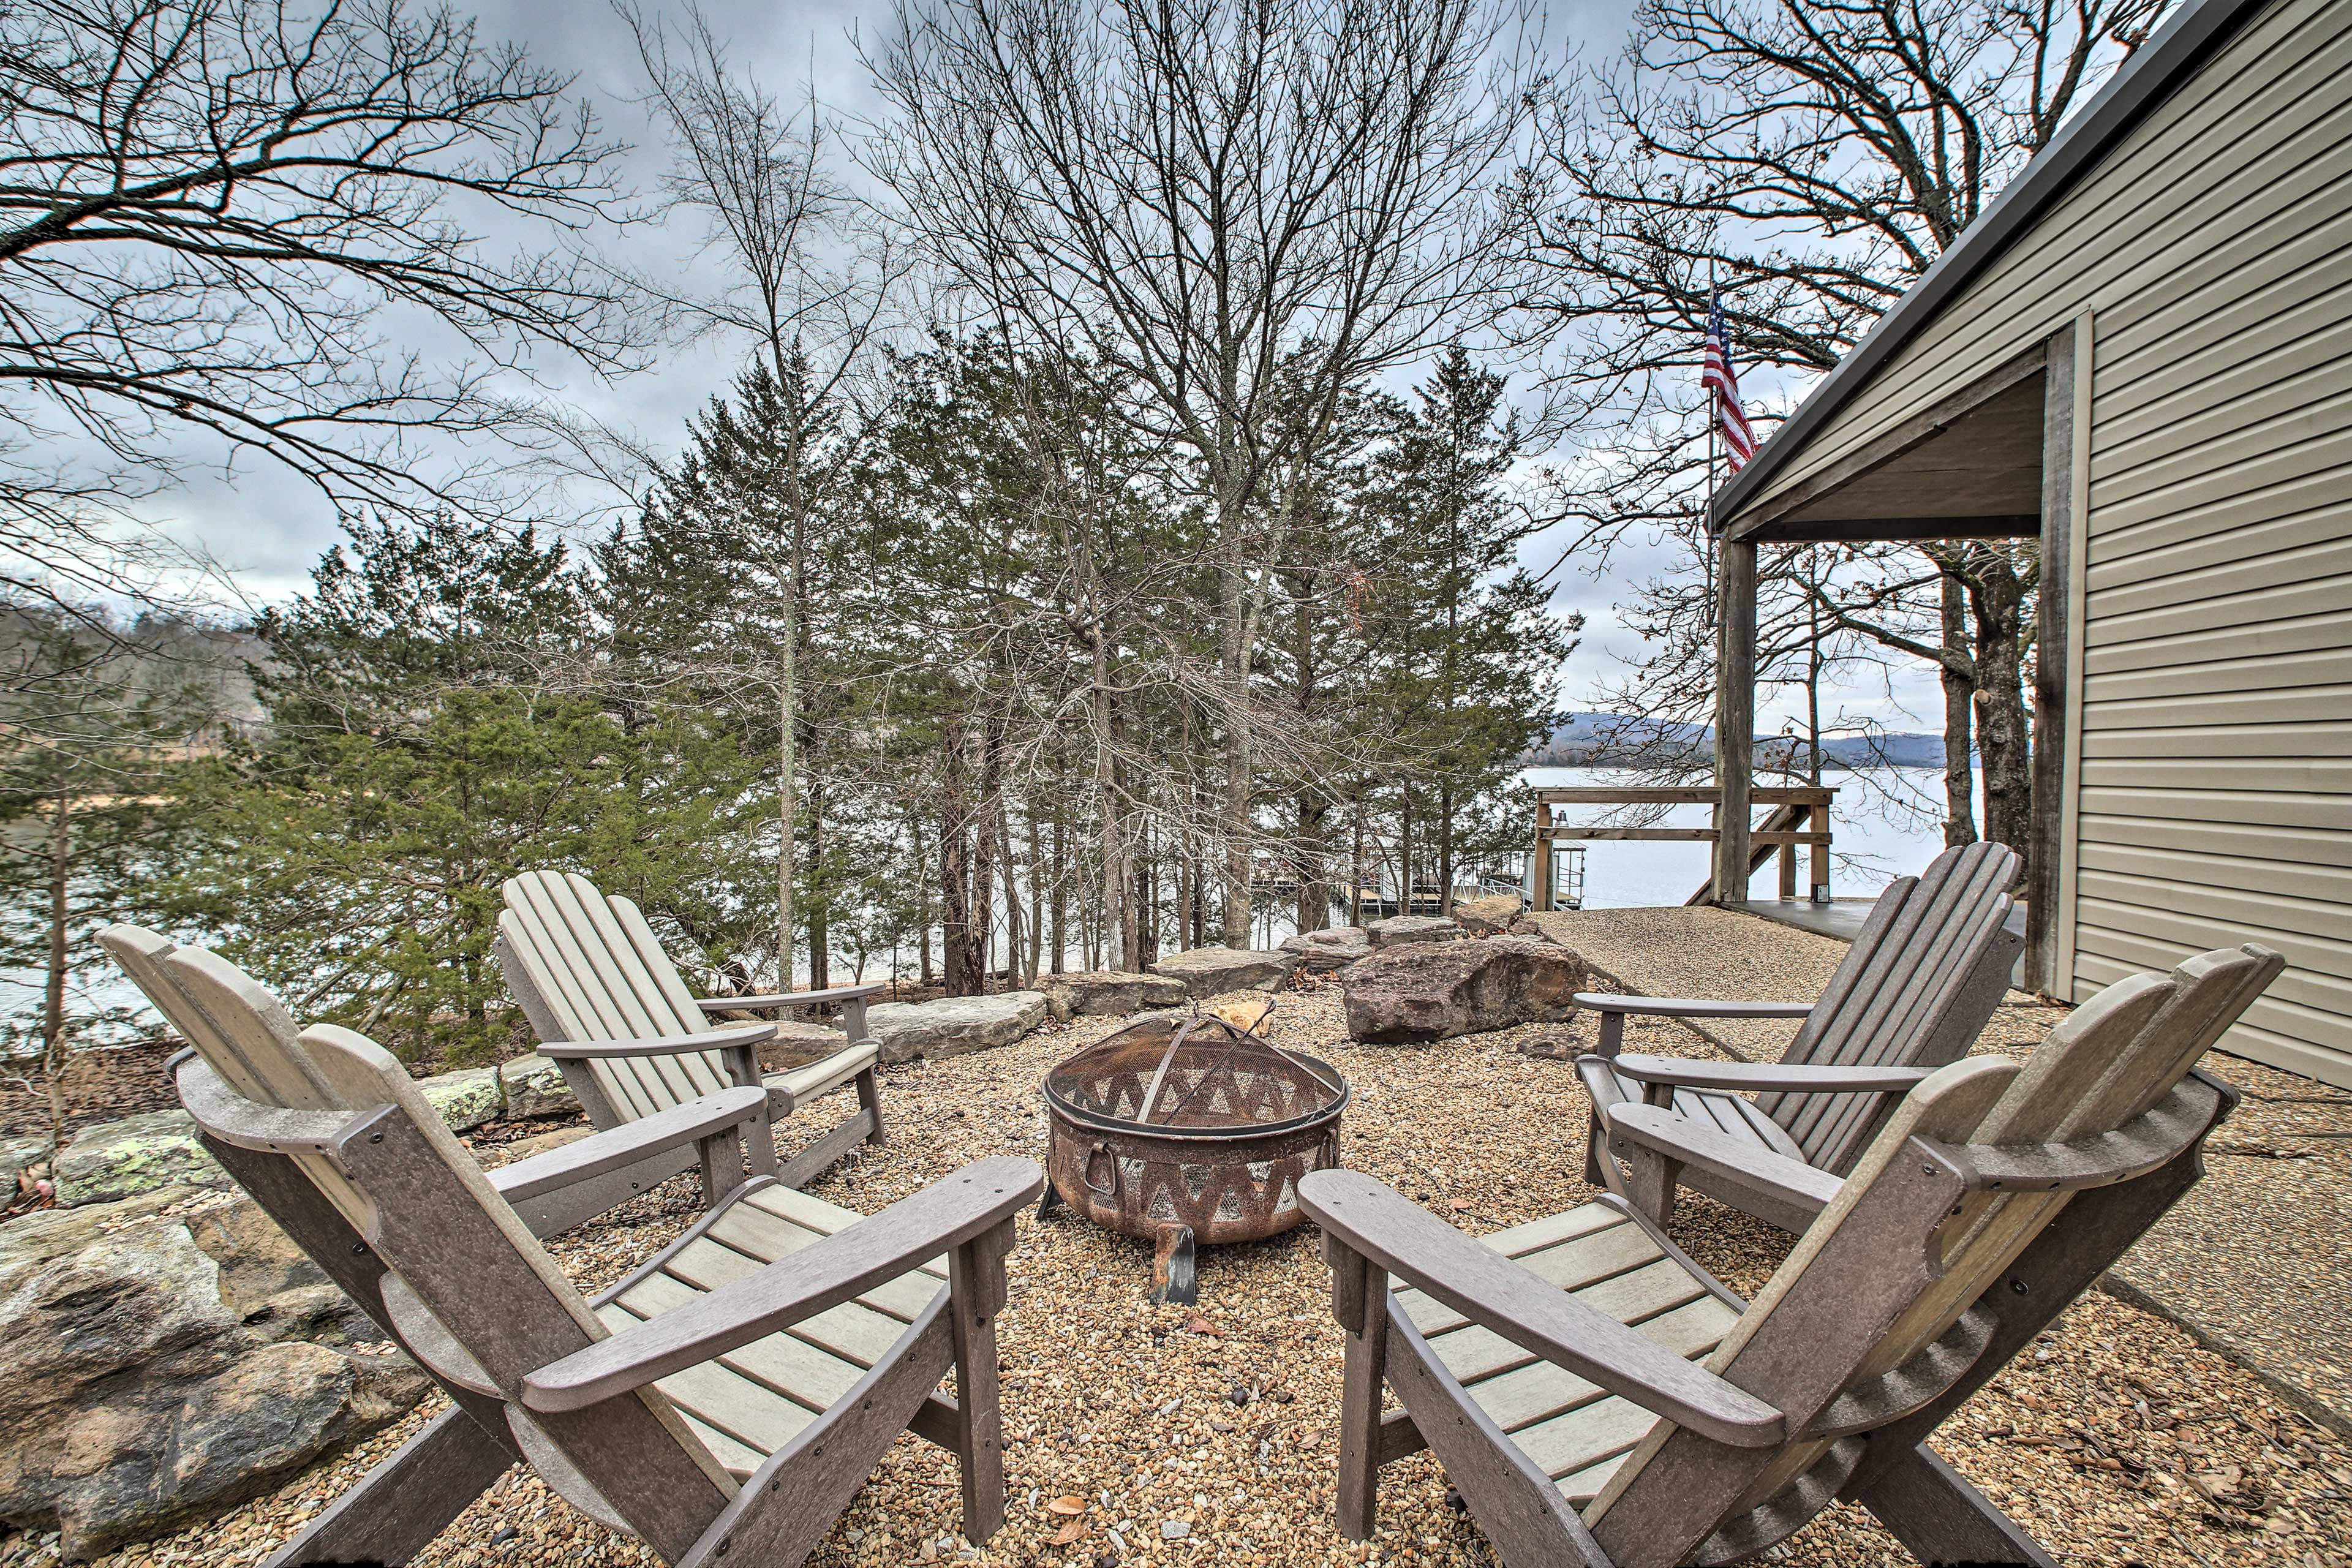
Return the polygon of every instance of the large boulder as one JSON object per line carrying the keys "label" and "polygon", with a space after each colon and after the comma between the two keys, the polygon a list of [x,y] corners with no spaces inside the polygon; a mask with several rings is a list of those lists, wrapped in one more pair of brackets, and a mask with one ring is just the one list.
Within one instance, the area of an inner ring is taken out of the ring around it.
{"label": "large boulder", "polygon": [[1328,973],[1342,969],[1370,952],[1370,941],[1367,930],[1358,927],[1341,927],[1318,930],[1284,940],[1282,950],[1298,954],[1300,967],[1311,973]]}
{"label": "large boulder", "polygon": [[505,1110],[499,1068],[465,1069],[415,1080],[415,1086],[452,1131],[463,1133],[499,1119]]}
{"label": "large boulder", "polygon": [[1190,997],[1205,998],[1244,989],[1274,990],[1283,984],[1300,960],[1297,953],[1279,951],[1257,951],[1213,947],[1181,952],[1164,956],[1150,965],[1153,973],[1180,981]]}
{"label": "large boulder", "polygon": [[533,1055],[511,1059],[499,1068],[507,1119],[531,1120],[573,1116],[582,1113],[583,1108],[559,1064],[547,1057]]}
{"label": "large boulder", "polygon": [[1500,934],[1509,931],[1525,908],[1523,899],[1517,893],[1506,893],[1455,900],[1454,917],[1466,933],[1480,936]]}
{"label": "large boulder", "polygon": [[226,1189],[234,1183],[201,1145],[193,1117],[177,1110],[147,1113],[80,1129],[57,1157],[54,1171],[58,1205],[64,1207],[119,1202],[164,1188],[190,1184]]}
{"label": "large boulder", "polygon": [[1096,971],[1045,976],[1038,983],[1046,998],[1050,1016],[1059,1023],[1076,1016],[1120,1016],[1183,1005],[1192,994],[1181,981],[1158,974],[1112,971]]}
{"label": "large boulder", "polygon": [[1440,916],[1402,915],[1372,922],[1366,929],[1370,945],[1375,950],[1414,943],[1444,942],[1460,940],[1464,934],[1462,928],[1452,919]]}
{"label": "large boulder", "polygon": [[947,998],[925,1003],[890,1003],[867,1007],[868,1032],[878,1046],[882,1063],[899,1063],[919,1057],[940,1058],[1011,1044],[1042,1023],[1047,1016],[1047,999],[1042,992],[1024,991],[991,995]]}
{"label": "large boulder", "polygon": [[1366,1043],[1423,1043],[1528,1023],[1557,1021],[1574,1012],[1573,993],[1587,985],[1588,967],[1574,951],[1536,937],[1506,935],[1475,942],[1412,943],[1380,950],[1346,970],[1341,984],[1348,1033]]}
{"label": "large boulder", "polygon": [[0,1518],[21,1526],[58,1530],[62,1555],[75,1561],[182,1527],[257,1494],[289,1474],[398,1418],[428,1391],[425,1377],[399,1355],[355,1355],[341,1346],[346,1330],[365,1321],[251,1203],[179,1186],[121,1202],[37,1215],[0,1229]]}

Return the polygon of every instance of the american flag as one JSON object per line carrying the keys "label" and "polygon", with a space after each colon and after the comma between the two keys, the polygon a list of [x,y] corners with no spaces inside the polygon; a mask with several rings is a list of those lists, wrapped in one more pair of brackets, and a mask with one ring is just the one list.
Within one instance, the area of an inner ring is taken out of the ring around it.
{"label": "american flag", "polygon": [[1754,455],[1757,443],[1741,405],[1736,373],[1732,365],[1726,321],[1718,290],[1711,294],[1706,337],[1702,387],[1713,391],[1714,416],[1722,432],[1731,471],[1736,475]]}

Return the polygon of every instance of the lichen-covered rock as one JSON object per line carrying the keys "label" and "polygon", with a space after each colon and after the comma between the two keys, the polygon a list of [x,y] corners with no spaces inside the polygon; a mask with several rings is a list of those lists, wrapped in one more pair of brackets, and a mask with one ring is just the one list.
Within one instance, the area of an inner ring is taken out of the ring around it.
{"label": "lichen-covered rock", "polygon": [[194,1118],[180,1110],[163,1110],[82,1128],[58,1154],[54,1170],[58,1205],[62,1207],[116,1202],[167,1187],[185,1184],[226,1188],[234,1183],[200,1144]]}
{"label": "lichen-covered rock", "polygon": [[1043,992],[1022,991],[992,995],[947,998],[929,1002],[883,1004],[867,1008],[869,1033],[879,1047],[882,1063],[899,1063],[919,1057],[938,1058],[1011,1044],[1045,1020],[1048,1004]]}
{"label": "lichen-covered rock", "polygon": [[452,1131],[462,1133],[498,1119],[504,1110],[499,1069],[481,1068],[462,1070],[415,1080],[415,1086]]}
{"label": "lichen-covered rock", "polygon": [[1160,958],[1150,965],[1152,973],[1182,982],[1190,997],[1202,998],[1244,989],[1272,990],[1279,987],[1297,965],[1300,956],[1295,952],[1211,947],[1177,952]]}
{"label": "lichen-covered rock", "polygon": [[1574,951],[1538,937],[1507,935],[1475,942],[1411,943],[1380,950],[1346,970],[1341,983],[1348,1033],[1365,1043],[1423,1043],[1528,1023],[1559,1021],[1574,1011],[1573,993],[1588,984],[1588,967]]}
{"label": "lichen-covered rock", "polygon": [[549,1058],[532,1055],[507,1061],[498,1070],[504,1095],[506,1118],[519,1120],[533,1120],[571,1116],[583,1112],[582,1103],[571,1088],[560,1065]]}
{"label": "lichen-covered rock", "polygon": [[0,1185],[5,1185],[5,1178],[30,1167],[45,1159],[48,1152],[48,1140],[44,1136],[0,1138]]}
{"label": "lichen-covered rock", "polygon": [[1454,918],[1467,933],[1481,936],[1508,932],[1525,907],[1521,897],[1514,892],[1456,900],[1454,909]]}
{"label": "lichen-covered rock", "polygon": [[1112,971],[1095,971],[1040,977],[1039,986],[1047,998],[1049,1014],[1059,1023],[1075,1016],[1126,1015],[1183,1005],[1191,996],[1182,981],[1158,974]]}
{"label": "lichen-covered rock", "polygon": [[1445,917],[1402,915],[1373,922],[1365,928],[1370,946],[1376,950],[1412,943],[1453,942],[1463,938],[1463,929],[1453,920]]}
{"label": "lichen-covered rock", "polygon": [[60,1552],[72,1561],[170,1531],[268,1489],[278,1479],[392,1421],[424,1396],[425,1378],[398,1355],[355,1356],[296,1336],[362,1321],[254,1205],[181,1186],[112,1204],[47,1213],[0,1228],[0,1519],[61,1531]]}

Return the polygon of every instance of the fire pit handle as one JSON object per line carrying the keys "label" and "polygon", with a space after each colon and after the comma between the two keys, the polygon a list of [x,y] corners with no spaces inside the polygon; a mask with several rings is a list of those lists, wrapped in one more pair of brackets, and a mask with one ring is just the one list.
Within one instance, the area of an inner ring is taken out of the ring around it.
{"label": "fire pit handle", "polygon": [[[1089,1191],[1108,1202],[1115,1202],[1119,1181],[1119,1163],[1118,1158],[1110,1152],[1105,1142],[1097,1141],[1091,1147],[1079,1173],[1080,1179]],[[1091,1175],[1097,1157],[1107,1159],[1109,1164],[1110,1175],[1108,1184],[1098,1185]]]}

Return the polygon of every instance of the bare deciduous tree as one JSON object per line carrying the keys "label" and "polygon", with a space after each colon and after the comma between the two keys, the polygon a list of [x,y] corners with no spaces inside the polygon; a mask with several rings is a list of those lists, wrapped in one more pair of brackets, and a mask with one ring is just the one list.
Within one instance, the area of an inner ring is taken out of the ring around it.
{"label": "bare deciduous tree", "polygon": [[991,314],[1049,344],[1072,348],[1143,389],[1137,416],[1149,434],[1190,454],[1214,521],[1223,765],[1221,812],[1225,941],[1244,945],[1249,933],[1253,728],[1242,715],[1285,522],[1274,476],[1318,447],[1348,387],[1413,357],[1491,306],[1503,228],[1492,189],[1507,177],[1524,100],[1511,75],[1521,11],[1486,0],[1171,0],[1091,5],[1076,0],[899,0],[894,25],[869,61],[898,120],[871,142],[869,158],[929,257]]}
{"label": "bare deciduous tree", "polygon": [[[126,533],[126,508],[173,482],[188,456],[264,457],[311,480],[341,509],[448,500],[453,489],[421,480],[408,437],[423,426],[464,434],[504,427],[509,412],[492,384],[551,343],[607,372],[631,363],[653,323],[572,240],[618,212],[608,145],[564,79],[478,36],[448,9],[371,0],[299,10],[275,0],[19,0],[0,10],[0,588],[54,608],[92,593],[140,595],[166,566],[155,541]],[[492,248],[472,225],[493,212],[542,225],[542,244]],[[427,322],[453,344],[444,365],[410,345]],[[405,317],[396,331],[378,322],[387,307]]]}
{"label": "bare deciduous tree", "polygon": [[[1737,358],[1749,380],[1751,418],[1769,430],[1776,416],[1753,395],[1780,372],[1822,374],[1958,236],[2159,18],[2168,0],[2074,0],[2062,6],[1990,0],[1643,0],[1624,54],[1564,79],[1545,100],[1539,176],[1524,187],[1527,261],[1540,283],[1525,297],[1524,331],[1555,345],[1559,421],[1580,431],[1589,455],[1559,468],[1554,497],[1569,550],[1597,566],[1629,531],[1691,531],[1711,488],[1707,423],[1696,375],[1711,285],[1720,283]],[[2030,635],[2030,610],[2009,603],[2021,584],[2030,601],[2031,566],[1953,546],[1930,567],[1958,574],[1954,616],[1989,613],[2011,629],[1954,621],[1925,642],[1885,645],[1907,653]],[[2026,741],[2021,689],[1995,680],[1979,700],[1982,725]],[[1936,659],[1961,711],[1953,725],[1965,752],[1975,659]],[[1909,582],[1922,563],[1908,552],[1889,581]]]}

